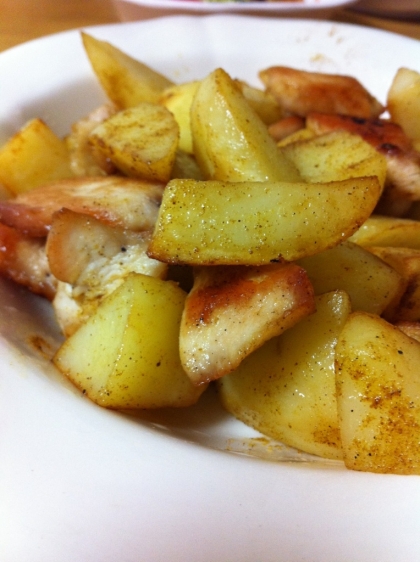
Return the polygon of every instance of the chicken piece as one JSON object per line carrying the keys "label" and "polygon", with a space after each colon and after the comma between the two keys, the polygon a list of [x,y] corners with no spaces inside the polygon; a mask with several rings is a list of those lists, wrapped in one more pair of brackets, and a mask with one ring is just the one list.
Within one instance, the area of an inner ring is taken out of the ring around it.
{"label": "chicken piece", "polygon": [[315,304],[312,286],[305,271],[295,264],[289,263],[255,267],[205,267],[196,269],[193,288],[187,297],[180,329],[180,353],[182,365],[193,383],[200,384],[217,379],[234,370],[246,356],[259,347],[267,340],[281,333],[307,315],[315,312]]}
{"label": "chicken piece", "polygon": [[415,151],[411,151],[407,153],[403,153],[391,149],[387,155],[387,178],[384,191],[375,212],[382,215],[399,216],[406,216],[410,210],[412,202],[416,201],[420,201],[420,153]]}
{"label": "chicken piece", "polygon": [[126,178],[115,176],[108,177],[80,178],[64,180],[23,193],[12,200],[0,201],[0,222],[17,229],[30,236],[37,237],[46,237],[50,228],[53,214],[63,208],[90,215],[108,224],[134,231],[143,231],[152,229],[155,223],[164,187],[161,183]]}
{"label": "chicken piece", "polygon": [[0,274],[4,277],[8,278],[26,287],[31,291],[52,300],[56,294],[57,281],[51,273],[45,251],[45,239],[39,238],[31,238],[14,229],[0,223]]}
{"label": "chicken piece", "polygon": [[386,153],[389,147],[394,147],[404,152],[411,150],[411,142],[400,126],[385,119],[372,119],[358,118],[346,115],[335,114],[335,115],[317,112],[310,112],[306,118],[306,125],[311,131],[317,135],[324,134],[339,129],[345,130],[351,133],[360,135],[367,142],[382,152]]}
{"label": "chicken piece", "polygon": [[334,130],[341,129],[360,135],[363,139],[384,155],[387,161],[387,174],[384,191],[378,206],[375,212],[380,214],[396,216],[403,216],[409,210],[412,201],[420,201],[420,153],[414,150],[410,140],[399,125],[384,119],[366,120],[340,115],[332,115],[317,113],[310,113],[306,120],[307,127],[317,135],[323,134]]}
{"label": "chicken piece", "polygon": [[275,98],[278,104],[288,112],[304,117],[311,112],[336,113],[364,118],[376,118],[382,113],[384,109],[380,102],[373,97],[355,78],[348,76],[310,72],[300,70],[282,66],[276,66],[260,71],[259,76],[266,88],[267,92]]}
{"label": "chicken piece", "polygon": [[76,177],[108,175],[116,172],[116,167],[97,150],[89,141],[89,135],[98,125],[116,113],[116,107],[110,103],[101,106],[93,111],[86,117],[73,124],[70,134],[67,136],[66,141],[69,152],[71,170]]}
{"label": "chicken piece", "polygon": [[109,226],[90,216],[63,209],[54,215],[50,233],[47,240],[46,252],[51,270],[58,280],[57,293],[53,303],[59,325],[66,336],[70,336],[92,313],[103,299],[121,285],[127,276],[133,272],[161,278],[166,277],[167,265],[150,258],[145,254],[151,237],[149,232],[138,233]]}

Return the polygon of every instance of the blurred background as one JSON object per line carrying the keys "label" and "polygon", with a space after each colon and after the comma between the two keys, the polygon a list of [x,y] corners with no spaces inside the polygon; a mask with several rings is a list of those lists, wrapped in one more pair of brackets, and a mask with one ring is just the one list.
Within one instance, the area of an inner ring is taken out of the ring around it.
{"label": "blurred background", "polygon": [[[232,3],[206,3],[195,0],[0,0],[0,51],[28,40],[67,29],[157,17],[177,13],[207,13],[202,10],[231,10]],[[334,21],[360,24],[396,32],[411,37],[420,39],[420,0],[361,0],[352,3],[348,0],[299,0],[293,2],[280,0],[276,2],[269,2],[271,11],[262,11],[262,15],[271,17],[292,16],[315,17]],[[258,14],[259,7],[267,2],[252,2],[252,14]],[[245,2],[241,2],[240,10],[247,9]],[[293,3],[298,7],[293,12]],[[303,10],[302,6],[307,6],[309,10]],[[239,3],[234,3],[236,9]]]}

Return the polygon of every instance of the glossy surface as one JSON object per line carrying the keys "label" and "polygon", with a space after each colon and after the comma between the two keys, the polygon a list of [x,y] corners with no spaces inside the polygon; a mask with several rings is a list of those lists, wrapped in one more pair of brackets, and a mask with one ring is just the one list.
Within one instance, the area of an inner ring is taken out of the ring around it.
{"label": "glossy surface", "polygon": [[[346,561],[417,562],[420,558],[418,531],[420,520],[420,477],[383,476],[346,471],[340,463],[317,462],[257,439],[257,435],[225,414],[211,394],[196,409],[145,414],[135,418],[100,409],[89,402],[60,377],[46,360],[60,339],[46,304],[7,284],[0,285],[0,500],[0,559],[5,562],[65,562],[193,560],[199,562],[221,560],[279,562],[329,562]],[[383,102],[395,71],[401,65],[420,70],[420,43],[382,32],[325,22],[257,19],[233,16],[216,16],[207,18],[178,17],[91,29],[91,34],[110,41],[179,82],[203,76],[217,65],[255,84],[258,69],[277,63],[315,70],[354,74]],[[0,55],[0,82],[4,85],[0,110],[1,135],[5,138],[32,115],[43,117],[58,134],[65,134],[72,122],[104,99],[84,55],[78,32],[69,32],[18,47]],[[170,48],[156,49],[156,38],[171,37]],[[277,462],[281,458],[302,462]]]}

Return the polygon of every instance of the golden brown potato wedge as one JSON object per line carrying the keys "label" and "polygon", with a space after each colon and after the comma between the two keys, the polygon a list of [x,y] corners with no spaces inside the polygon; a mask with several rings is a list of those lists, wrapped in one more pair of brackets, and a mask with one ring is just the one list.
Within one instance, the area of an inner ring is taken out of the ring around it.
{"label": "golden brown potato wedge", "polygon": [[163,92],[160,99],[160,103],[166,107],[173,115],[179,127],[180,133],[179,148],[189,154],[193,154],[193,142],[192,138],[190,112],[193,99],[199,85],[199,80],[171,86]]}
{"label": "golden brown potato wedge", "polygon": [[338,130],[333,132],[289,144],[281,149],[282,153],[291,160],[298,170],[303,180],[313,182],[321,182],[336,181],[349,178],[368,176],[377,176],[382,189],[385,183],[387,168],[385,156],[381,154],[359,136],[345,131]]}
{"label": "golden brown potato wedge", "polygon": [[120,287],[104,300],[91,317],[71,337],[67,339],[54,357],[54,364],[92,400],[101,406],[114,409],[126,409],[172,407],[184,407],[195,403],[207,385],[194,386],[183,370],[180,362],[178,344],[179,327],[186,294],[176,284],[140,274],[132,274]]}
{"label": "golden brown potato wedge", "polygon": [[191,107],[191,126],[195,156],[206,178],[224,181],[297,181],[301,178],[292,163],[280,154],[275,142],[268,132],[267,127],[249,104],[230,76],[223,69],[217,69],[200,82]]}
{"label": "golden brown potato wedge", "polygon": [[45,122],[37,118],[27,123],[0,148],[0,183],[14,196],[53,181],[72,177],[73,173],[70,167],[69,153],[65,141],[59,138],[48,126]]}
{"label": "golden brown potato wedge", "polygon": [[267,125],[271,125],[284,117],[284,111],[278,104],[273,97],[264,90],[252,86],[243,81],[235,80],[235,83],[238,87],[249,104],[258,115],[263,122]]}
{"label": "golden brown potato wedge", "polygon": [[418,445],[420,438],[420,379],[418,372],[420,361],[420,343],[409,337],[396,327],[377,316],[355,311],[348,319],[339,337],[336,347],[336,363],[337,397],[341,437],[345,464],[349,469],[382,473],[405,474],[420,474],[420,451]]}
{"label": "golden brown potato wedge", "polygon": [[352,236],[350,240],[364,247],[384,246],[397,247],[403,247],[416,249],[420,249],[420,221],[414,220],[376,215],[372,215],[366,221]]}
{"label": "golden brown potato wedge", "polygon": [[93,130],[89,137],[92,144],[122,172],[129,177],[140,178],[147,180],[165,182],[169,180],[175,160],[179,139],[179,127],[171,112],[161,105],[142,102],[135,107],[119,112],[105,121]]}
{"label": "golden brown potato wedge", "polygon": [[82,32],[83,45],[93,69],[99,81],[108,97],[118,108],[123,109],[135,106],[139,103],[144,102],[157,103],[163,90],[172,85],[172,81],[146,65],[126,54],[108,42],[99,40],[89,34]]}
{"label": "golden brown potato wedge", "polygon": [[[196,92],[200,84],[200,81],[194,81],[175,85],[170,87],[163,92],[159,102],[169,109],[173,114],[180,127],[180,148],[189,153],[194,152],[191,128],[191,107]],[[234,80],[235,84],[241,92],[248,103],[264,123],[268,125],[278,120],[283,116],[283,112],[273,98],[264,91],[253,87],[239,80]]]}
{"label": "golden brown potato wedge", "polygon": [[414,70],[404,68],[400,68],[397,72],[389,89],[387,99],[387,108],[393,121],[401,126],[410,139],[414,141],[420,141],[420,73]]}
{"label": "golden brown potato wedge", "polygon": [[242,362],[236,371],[219,380],[219,391],[222,402],[226,409],[242,421],[269,436],[306,452],[328,458],[338,459],[342,457],[337,411],[334,364],[334,348],[341,330],[351,310],[350,300],[343,291],[322,294],[316,298],[317,312],[305,318],[280,336],[269,341]]}
{"label": "golden brown potato wedge", "polygon": [[316,295],[339,289],[346,291],[350,298],[353,310],[361,310],[381,315],[386,310],[395,310],[407,286],[407,282],[401,274],[396,271],[393,267],[367,250],[353,243],[346,241],[331,249],[326,250],[315,255],[298,260],[299,264],[306,270],[313,285]]}
{"label": "golden brown potato wedge", "polygon": [[172,180],[166,187],[149,251],[150,256],[165,262],[196,265],[260,265],[284,259],[291,261],[320,252],[336,245],[352,234],[368,217],[376,204],[380,191],[379,181],[375,178],[359,178],[323,184],[272,182],[248,182],[232,183],[212,181]]}

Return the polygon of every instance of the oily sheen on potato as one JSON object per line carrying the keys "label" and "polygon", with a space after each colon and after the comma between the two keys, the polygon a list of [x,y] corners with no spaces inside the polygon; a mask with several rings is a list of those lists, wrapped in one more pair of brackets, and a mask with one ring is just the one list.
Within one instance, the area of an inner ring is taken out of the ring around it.
{"label": "oily sheen on potato", "polygon": [[235,182],[180,180],[173,180],[167,184],[149,250],[149,256],[164,262],[197,265],[260,265],[284,259],[290,261],[314,254],[336,245],[353,234],[370,215],[380,195],[380,186],[376,177],[351,179],[323,184],[276,182]]}
{"label": "oily sheen on potato", "polygon": [[349,317],[338,339],[336,350],[337,401],[344,460],[347,467],[356,470],[384,473],[405,474],[420,474],[420,469],[420,379],[418,375],[418,367],[420,363],[420,343],[409,337],[396,327],[377,316],[361,312],[355,312]]}
{"label": "oily sheen on potato", "polygon": [[336,291],[316,297],[317,312],[308,316],[278,337],[272,339],[242,362],[235,372],[219,380],[219,392],[225,408],[239,419],[270,437],[307,452],[327,458],[338,459],[342,457],[339,425],[337,414],[334,361],[334,348],[341,330],[351,310],[350,300],[344,291]]}
{"label": "oily sheen on potato", "polygon": [[299,181],[300,177],[293,163],[281,154],[262,120],[249,104],[240,90],[230,76],[222,69],[216,69],[199,84],[191,106],[191,129],[195,156],[206,178],[227,181],[267,181],[272,180]]}

